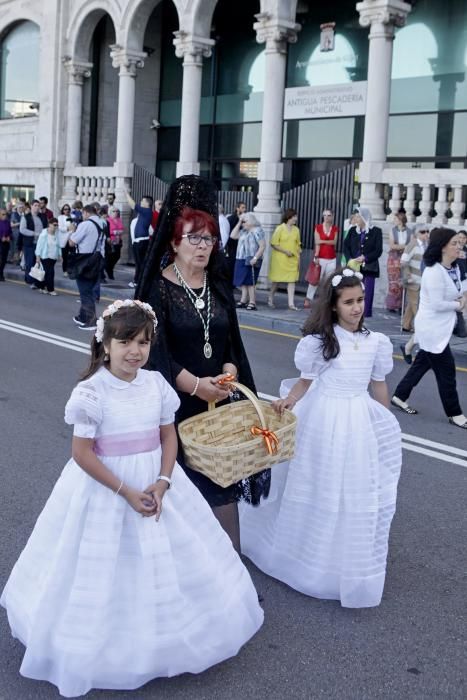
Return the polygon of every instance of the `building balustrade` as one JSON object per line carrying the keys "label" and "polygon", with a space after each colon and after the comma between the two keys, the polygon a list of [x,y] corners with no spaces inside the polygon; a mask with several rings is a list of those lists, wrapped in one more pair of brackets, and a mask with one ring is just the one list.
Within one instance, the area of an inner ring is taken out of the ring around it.
{"label": "building balustrade", "polygon": [[402,208],[405,212],[409,223],[429,223],[433,225],[448,225],[458,228],[467,226],[467,169],[440,169],[436,170],[410,169],[383,169],[380,183],[386,188],[387,198],[386,219],[389,223]]}
{"label": "building balustrade", "polygon": [[116,187],[116,172],[114,166],[106,167],[89,167],[78,166],[65,169],[65,187],[63,200],[71,201],[71,199],[76,199],[81,201],[85,204],[95,201],[105,201],[106,197],[109,192],[115,193]]}

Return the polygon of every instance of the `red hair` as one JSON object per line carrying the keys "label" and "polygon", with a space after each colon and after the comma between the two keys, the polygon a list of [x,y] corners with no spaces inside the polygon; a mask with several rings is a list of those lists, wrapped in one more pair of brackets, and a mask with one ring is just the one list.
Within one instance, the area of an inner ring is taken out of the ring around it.
{"label": "red hair", "polygon": [[[218,223],[211,215],[204,211],[190,208],[191,207],[184,207],[175,221],[173,231],[172,242],[176,244],[180,243],[184,231],[183,230],[186,224],[192,224],[191,232],[195,233],[207,231],[211,235],[219,238],[219,234]],[[213,247],[213,251],[217,250],[217,243]]]}

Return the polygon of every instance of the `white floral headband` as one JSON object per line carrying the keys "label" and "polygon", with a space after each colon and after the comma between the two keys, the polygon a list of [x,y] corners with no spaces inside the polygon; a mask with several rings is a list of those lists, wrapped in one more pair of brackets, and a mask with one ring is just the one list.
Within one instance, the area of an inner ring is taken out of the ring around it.
{"label": "white floral headband", "polygon": [[95,337],[98,342],[103,342],[105,319],[109,318],[116,313],[119,309],[127,307],[136,306],[141,309],[152,319],[154,327],[154,331],[156,330],[158,323],[155,312],[149,304],[138,300],[124,299],[126,300],[117,300],[107,307],[103,312],[102,316],[97,319]]}
{"label": "white floral headband", "polygon": [[[332,277],[331,283],[333,287],[337,287],[342,281],[344,277],[350,278],[356,276],[361,282],[363,279],[363,275],[359,272],[353,270],[349,268],[342,269],[342,274],[337,274]],[[364,288],[363,283],[362,286]]]}

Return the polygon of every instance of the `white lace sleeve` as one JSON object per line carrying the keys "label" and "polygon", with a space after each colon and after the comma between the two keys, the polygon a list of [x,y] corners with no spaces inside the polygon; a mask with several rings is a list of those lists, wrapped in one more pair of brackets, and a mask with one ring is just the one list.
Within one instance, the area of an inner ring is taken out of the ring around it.
{"label": "white lace sleeve", "polygon": [[161,394],[161,406],[160,425],[167,425],[175,422],[175,414],[180,405],[180,400],[176,392],[159,372],[154,372],[155,377]]}
{"label": "white lace sleeve", "polygon": [[295,364],[300,373],[301,378],[312,380],[317,378],[326,366],[326,362],[323,357],[320,338],[313,335],[308,335],[299,341],[295,353]]}
{"label": "white lace sleeve", "polygon": [[102,420],[102,412],[99,397],[94,386],[87,382],[82,382],[75,387],[65,407],[65,422],[74,426],[73,434],[78,437],[91,438],[95,437],[97,428]]}
{"label": "white lace sleeve", "polygon": [[375,381],[384,381],[386,376],[393,370],[393,347],[389,338],[381,333],[377,333],[378,339],[378,344],[371,375],[371,379]]}

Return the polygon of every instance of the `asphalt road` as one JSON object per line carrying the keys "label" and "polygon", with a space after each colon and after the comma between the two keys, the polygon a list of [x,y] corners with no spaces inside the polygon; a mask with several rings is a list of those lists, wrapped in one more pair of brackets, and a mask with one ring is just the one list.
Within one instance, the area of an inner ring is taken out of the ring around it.
{"label": "asphalt road", "polygon": [[[198,676],[187,675],[168,680],[158,680],[133,693],[91,692],[88,698],[139,698],[215,700],[238,700],[248,697],[275,699],[340,698],[362,700],[371,698],[458,699],[467,697],[465,589],[467,569],[465,552],[467,459],[465,433],[449,425],[443,416],[433,380],[427,377],[412,397],[421,414],[412,418],[399,413],[406,444],[397,511],[392,530],[386,587],[382,603],[377,609],[347,610],[335,602],[318,601],[299,594],[248,565],[255,582],[264,597],[265,624],[255,638],[236,657]],[[0,513],[0,589],[26,541],[58,475],[69,456],[71,429],[63,423],[63,407],[86,361],[85,348],[76,343],[88,343],[91,333],[78,330],[71,319],[77,309],[74,296],[64,295],[54,298],[37,294],[22,285],[7,283],[0,288],[0,411],[2,430]],[[276,395],[281,378],[296,375],[293,364],[294,338],[257,331],[244,331],[244,338],[260,391]],[[59,698],[55,687],[23,678],[18,674],[23,652],[21,644],[11,638],[4,610],[0,610],[0,700]],[[458,372],[459,391],[467,411],[467,371]],[[388,383],[393,388],[406,367],[398,361]],[[66,339],[39,337],[30,328]]]}

